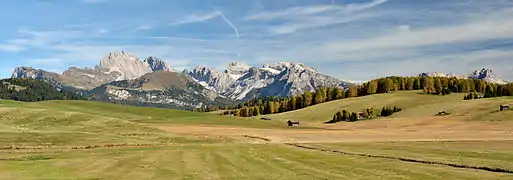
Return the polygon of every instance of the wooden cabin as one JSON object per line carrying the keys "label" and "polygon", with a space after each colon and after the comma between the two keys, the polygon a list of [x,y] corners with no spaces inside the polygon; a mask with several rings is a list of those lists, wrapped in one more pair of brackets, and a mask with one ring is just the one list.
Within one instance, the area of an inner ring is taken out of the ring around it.
{"label": "wooden cabin", "polygon": [[296,121],[294,122],[290,120],[287,121],[288,126],[292,126],[295,125],[299,126],[299,121]]}
{"label": "wooden cabin", "polygon": [[504,111],[509,110],[510,106],[508,105],[500,105],[500,111]]}

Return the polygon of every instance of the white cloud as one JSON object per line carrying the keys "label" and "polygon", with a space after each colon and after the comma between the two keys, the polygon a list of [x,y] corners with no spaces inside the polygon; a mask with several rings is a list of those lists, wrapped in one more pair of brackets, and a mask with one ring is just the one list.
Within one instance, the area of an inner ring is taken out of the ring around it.
{"label": "white cloud", "polygon": [[216,18],[222,15],[222,12],[218,11],[213,11],[213,12],[197,14],[193,14],[188,16],[183,19],[174,22],[170,25],[176,25],[194,23],[201,22]]}
{"label": "white cloud", "polygon": [[81,36],[84,35],[83,32],[79,31],[64,31],[60,30],[54,31],[36,31],[25,29],[19,29],[18,32],[23,35],[28,36],[27,38],[22,38],[14,39],[9,41],[10,43],[22,46],[44,47],[50,44],[61,42],[65,40],[76,38]]}
{"label": "white cloud", "polygon": [[357,11],[368,9],[386,2],[388,0],[374,0],[369,2],[363,3],[359,3],[344,5],[337,5],[333,4],[329,5],[300,6],[293,7],[274,11],[262,12],[251,15],[244,18],[247,20],[270,20],[278,18],[295,18],[312,15],[328,12],[338,11],[347,13],[351,13]]}
{"label": "white cloud", "polygon": [[404,32],[400,32],[369,38],[364,40],[340,43],[341,42],[331,42],[326,44],[321,48],[325,48],[330,51],[345,52],[367,50],[388,49],[412,48],[433,45],[459,43],[488,40],[493,40],[505,38],[513,38],[513,19],[508,18],[513,16],[513,10],[510,13],[504,14],[504,17],[499,19],[490,19],[473,21],[468,23],[437,27],[432,27]]}
{"label": "white cloud", "polygon": [[269,27],[269,31],[273,33],[278,35],[294,33],[301,30],[316,28],[320,28],[326,26],[347,23],[377,16],[375,14],[363,13],[365,14],[360,14],[342,17],[332,16],[305,17],[300,20],[302,21],[296,21],[280,25],[274,26]]}
{"label": "white cloud", "polygon": [[409,32],[411,30],[411,26],[409,25],[401,25],[397,27],[397,31],[398,30],[401,32]]}
{"label": "white cloud", "polygon": [[13,44],[0,44],[0,51],[9,52],[19,52],[25,50],[25,47]]}
{"label": "white cloud", "polygon": [[153,27],[154,26],[147,24],[143,24],[145,25],[141,25],[135,28],[135,31],[146,30],[152,29]]}

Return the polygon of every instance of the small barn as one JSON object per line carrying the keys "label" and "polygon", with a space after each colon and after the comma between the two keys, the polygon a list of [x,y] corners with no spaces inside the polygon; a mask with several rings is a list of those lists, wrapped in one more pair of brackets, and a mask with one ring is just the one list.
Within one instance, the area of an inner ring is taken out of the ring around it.
{"label": "small barn", "polygon": [[299,121],[294,121],[288,120],[287,122],[288,126],[292,126],[296,125],[299,126]]}
{"label": "small barn", "polygon": [[510,109],[510,106],[508,105],[500,105],[500,111],[505,111]]}

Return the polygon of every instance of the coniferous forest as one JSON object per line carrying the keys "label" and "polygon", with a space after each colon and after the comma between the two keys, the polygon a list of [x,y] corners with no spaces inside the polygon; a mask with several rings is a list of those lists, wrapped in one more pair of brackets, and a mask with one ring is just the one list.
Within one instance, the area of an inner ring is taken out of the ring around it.
{"label": "coniferous forest", "polygon": [[9,79],[4,79],[0,80],[0,99],[6,99],[18,101],[33,102],[37,101],[52,100],[81,100],[85,98],[72,92],[64,91],[55,89],[52,85],[46,82],[34,79],[25,79],[11,78]]}
{"label": "coniferous forest", "polygon": [[405,77],[393,76],[372,80],[359,86],[353,86],[343,89],[339,87],[333,87],[327,88],[323,87],[319,87],[313,92],[306,92],[300,95],[289,97],[264,97],[251,99],[236,106],[232,107],[220,107],[212,106],[202,111],[214,111],[222,109],[227,111],[222,112],[221,115],[232,115],[246,117],[278,113],[290,111],[299,109],[329,101],[363,96],[375,94],[390,93],[390,92],[399,91],[422,90],[425,94],[434,95],[447,95],[453,93],[477,93],[484,94],[484,98],[507,96],[513,96],[513,84],[500,85],[489,83],[483,80],[469,79],[464,79],[453,77]]}

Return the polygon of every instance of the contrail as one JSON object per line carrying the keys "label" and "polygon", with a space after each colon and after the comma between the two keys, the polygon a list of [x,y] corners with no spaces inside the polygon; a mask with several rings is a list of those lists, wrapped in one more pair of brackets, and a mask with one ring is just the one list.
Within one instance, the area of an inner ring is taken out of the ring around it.
{"label": "contrail", "polygon": [[[221,16],[225,23],[229,25],[233,30],[235,33],[237,40],[238,42],[240,39],[240,35],[238,29],[232,24],[230,20],[228,20],[224,14],[221,14]],[[238,57],[240,57],[240,53],[238,53]]]}
{"label": "contrail", "polygon": [[232,28],[236,35],[238,41],[240,38],[240,36],[238,30],[231,22],[231,21],[228,20],[224,14],[221,14],[222,19]]}

